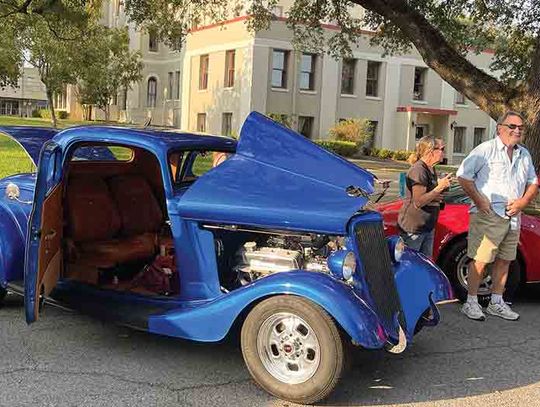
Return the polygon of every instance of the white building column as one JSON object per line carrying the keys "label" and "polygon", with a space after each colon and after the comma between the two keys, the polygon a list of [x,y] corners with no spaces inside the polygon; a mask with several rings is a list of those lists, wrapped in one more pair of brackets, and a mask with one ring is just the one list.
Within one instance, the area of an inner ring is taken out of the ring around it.
{"label": "white building column", "polygon": [[339,70],[339,62],[335,59],[327,55],[324,55],[322,63],[322,67],[321,78],[323,78],[321,86],[320,118],[319,123],[319,135],[327,135],[330,128],[334,126],[336,120],[338,93],[340,85],[339,81],[341,77]]}
{"label": "white building column", "polygon": [[181,114],[180,129],[185,131],[189,130],[190,101],[191,93],[190,91],[191,87],[191,79],[192,75],[191,70],[191,63],[192,55],[190,52],[186,52],[184,56],[183,62],[182,79],[182,89],[180,97],[181,99]]}
{"label": "white building column", "polygon": [[403,124],[403,120],[398,120],[398,114],[402,115],[405,113],[398,113],[400,85],[401,65],[397,62],[390,59],[386,63],[386,79],[384,99],[384,105],[381,135],[381,145],[377,147],[395,149],[401,148],[406,142],[402,140],[396,140],[395,138],[404,135],[408,138],[410,129],[400,129],[399,127]]}

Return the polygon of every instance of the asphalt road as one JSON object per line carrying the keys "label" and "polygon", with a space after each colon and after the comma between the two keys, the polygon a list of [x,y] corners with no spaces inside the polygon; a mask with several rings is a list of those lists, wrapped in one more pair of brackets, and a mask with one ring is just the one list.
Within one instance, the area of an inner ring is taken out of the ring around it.
{"label": "asphalt road", "polygon": [[[9,295],[6,306],[0,309],[0,406],[7,406],[240,406],[292,406],[292,404],[277,400],[257,388],[246,371],[238,345],[235,341],[209,345],[156,336],[101,322],[80,314],[46,306],[43,318],[31,326],[25,325],[21,298]],[[402,355],[391,355],[381,351],[355,351],[351,368],[325,406],[388,406],[538,406],[540,398],[540,317],[540,290],[536,288],[514,306],[523,315],[519,322],[508,322],[492,317],[482,323],[467,320],[460,312],[457,304],[442,305],[442,323],[437,327],[424,329]]]}

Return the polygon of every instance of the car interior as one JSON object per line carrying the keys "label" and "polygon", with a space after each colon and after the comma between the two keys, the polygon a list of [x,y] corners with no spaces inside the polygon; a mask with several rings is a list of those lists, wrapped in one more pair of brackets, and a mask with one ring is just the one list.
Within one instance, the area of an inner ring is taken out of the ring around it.
{"label": "car interior", "polygon": [[[112,146],[112,157],[94,157],[82,160],[75,152],[64,176],[63,207],[64,220],[63,235],[63,278],[85,283],[103,288],[135,292],[152,295],[176,295],[179,291],[179,287],[171,232],[168,225],[163,183],[158,160],[153,154],[143,149]],[[160,277],[159,272],[167,274]]]}

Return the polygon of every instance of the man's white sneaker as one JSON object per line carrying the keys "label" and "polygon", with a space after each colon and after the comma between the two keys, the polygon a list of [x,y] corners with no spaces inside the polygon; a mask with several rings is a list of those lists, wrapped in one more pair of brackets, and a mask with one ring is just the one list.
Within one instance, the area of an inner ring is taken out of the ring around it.
{"label": "man's white sneaker", "polygon": [[485,320],[485,316],[480,305],[476,302],[465,302],[461,308],[461,312],[465,314],[468,318],[479,321],[483,321]]}
{"label": "man's white sneaker", "polygon": [[507,320],[518,320],[520,316],[510,308],[510,306],[503,302],[501,303],[495,303],[497,304],[490,303],[487,308],[487,313],[496,316],[500,317]]}

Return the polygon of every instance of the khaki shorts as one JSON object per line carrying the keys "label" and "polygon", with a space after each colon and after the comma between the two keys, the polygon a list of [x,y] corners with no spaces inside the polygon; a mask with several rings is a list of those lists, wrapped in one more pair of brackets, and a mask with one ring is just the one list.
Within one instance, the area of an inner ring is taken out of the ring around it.
{"label": "khaki shorts", "polygon": [[510,220],[501,217],[492,212],[491,214],[477,213],[470,213],[470,227],[468,237],[468,248],[467,253],[468,257],[483,263],[492,263],[496,258],[511,261],[516,259],[520,230],[510,230]]}

